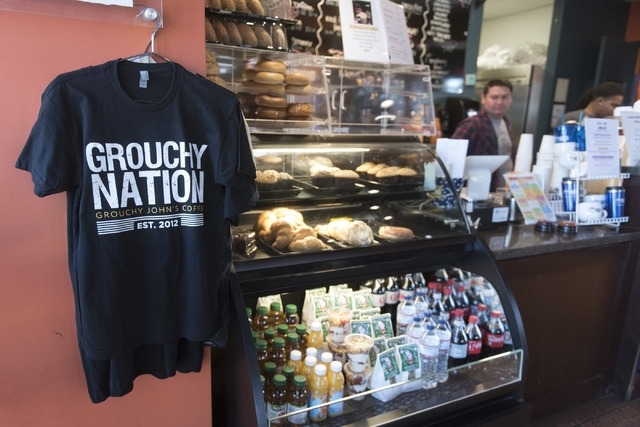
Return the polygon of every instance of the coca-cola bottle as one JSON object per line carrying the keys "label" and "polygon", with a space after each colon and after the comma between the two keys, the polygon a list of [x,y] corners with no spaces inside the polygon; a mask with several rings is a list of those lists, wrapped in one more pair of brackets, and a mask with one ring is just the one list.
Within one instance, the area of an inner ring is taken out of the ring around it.
{"label": "coca-cola bottle", "polygon": [[391,276],[386,279],[385,284],[386,289],[385,296],[385,306],[383,312],[390,313],[393,319],[395,319],[397,308],[399,293],[399,289],[396,278]]}
{"label": "coca-cola bottle", "polygon": [[481,328],[485,328],[485,327],[489,321],[489,318],[487,312],[487,308],[485,304],[479,304],[477,310],[478,324]]}
{"label": "coca-cola bottle", "polygon": [[456,304],[453,295],[452,288],[446,285],[443,290],[443,306],[445,310],[449,315],[449,319],[446,320],[450,321],[453,317],[453,312],[456,308]]}
{"label": "coca-cola bottle", "polygon": [[397,308],[396,325],[396,336],[398,336],[406,334],[406,330],[412,321],[416,314],[416,307],[414,304],[413,298],[408,295],[401,296],[401,301]]}
{"label": "coca-cola bottle", "polygon": [[500,319],[503,324],[505,332],[504,335],[504,351],[511,351],[513,348],[513,344],[512,337],[509,326],[508,325],[506,317],[504,313],[502,313]]}
{"label": "coca-cola bottle", "polygon": [[451,346],[449,356],[449,364],[452,366],[459,366],[465,364],[467,359],[468,345],[468,337],[465,331],[465,324],[463,318],[463,309],[456,309],[454,313],[454,318],[452,324]]}
{"label": "coca-cola bottle", "polygon": [[434,315],[437,319],[442,312],[446,312],[442,302],[442,295],[438,292],[434,292],[433,295],[432,302],[430,306],[431,311],[433,316]]}
{"label": "coca-cola bottle", "polygon": [[433,294],[437,292],[437,289],[438,283],[434,282],[430,282],[428,283],[427,297],[430,302],[434,301],[433,300]]}
{"label": "coca-cola bottle", "polygon": [[399,298],[410,299],[415,299],[415,293],[416,289],[415,284],[412,277],[412,274],[407,274],[400,280],[399,287]]}
{"label": "coca-cola bottle", "polygon": [[371,298],[373,306],[382,308],[385,304],[386,288],[385,284],[385,280],[381,278],[373,280]]}
{"label": "coca-cola bottle", "polygon": [[412,278],[415,285],[416,290],[420,288],[425,288],[426,290],[427,284],[423,274],[420,272],[415,272],[417,273],[413,273]]}
{"label": "coca-cola bottle", "polygon": [[478,325],[478,320],[477,316],[471,315],[469,318],[469,322],[467,326],[465,331],[467,335],[468,339],[467,361],[471,362],[479,360],[481,357],[483,334],[481,329]]}
{"label": "coca-cola bottle", "polygon": [[464,285],[459,284],[456,288],[456,291],[454,295],[455,304],[457,309],[463,309],[463,317],[466,322],[470,314],[470,309],[469,300],[465,291]]}
{"label": "coca-cola bottle", "polygon": [[495,310],[491,312],[491,317],[485,328],[483,339],[484,355],[490,356],[504,352],[504,332],[505,334],[504,326],[500,320],[501,314],[500,312]]}
{"label": "coca-cola bottle", "polygon": [[478,285],[476,281],[475,287],[472,283],[471,289],[470,302],[470,315],[478,315],[478,307],[481,303],[486,305],[482,291],[482,284]]}
{"label": "coca-cola bottle", "polygon": [[446,269],[439,269],[434,272],[432,277],[432,281],[437,283],[438,285],[438,292],[441,292],[442,285],[448,281],[449,279],[449,275]]}

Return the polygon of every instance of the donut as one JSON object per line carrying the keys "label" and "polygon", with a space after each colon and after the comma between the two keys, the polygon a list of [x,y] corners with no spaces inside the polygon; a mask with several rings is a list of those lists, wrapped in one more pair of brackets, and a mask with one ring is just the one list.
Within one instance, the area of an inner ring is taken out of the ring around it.
{"label": "donut", "polygon": [[249,25],[245,23],[237,23],[237,27],[240,33],[242,40],[242,44],[252,46],[258,46],[258,40],[256,35]]}
{"label": "donut", "polygon": [[264,11],[263,7],[259,1],[257,0],[246,0],[246,4],[249,11],[252,13],[259,15],[264,15]]}
{"label": "donut", "polygon": [[258,83],[267,84],[279,84],[284,82],[284,77],[281,73],[272,72],[258,71],[255,75],[253,80]]}
{"label": "donut", "polygon": [[235,4],[235,11],[245,13],[249,13],[250,11],[248,8],[245,0],[233,0]]}
{"label": "donut", "polygon": [[[258,43],[257,46],[265,48],[273,46],[273,42],[271,37],[267,30],[262,26],[258,25],[254,25],[253,30],[256,35]],[[253,0],[256,1],[258,0]]]}
{"label": "donut", "polygon": [[214,27],[211,21],[206,17],[205,18],[205,40],[211,42],[213,42],[217,41],[217,35],[216,35]]}
{"label": "donut", "polygon": [[262,106],[276,108],[287,108],[287,103],[286,98],[277,96],[272,96],[264,94],[260,94],[255,97],[255,101],[257,105]]}
{"label": "donut", "polygon": [[226,21],[222,23],[224,24],[224,26],[228,33],[229,37],[229,41],[231,44],[235,44],[239,45],[242,44],[242,38],[238,29],[235,23]]}
{"label": "donut", "polygon": [[283,119],[288,115],[285,109],[274,108],[266,107],[258,107],[256,111],[257,118],[274,119]]}
{"label": "donut", "polygon": [[232,0],[221,0],[221,9],[232,11],[235,11],[235,2]]}
{"label": "donut", "polygon": [[229,42],[229,35],[222,22],[214,18],[213,23],[214,27],[216,36],[217,36],[217,41],[221,43],[228,44]]}
{"label": "donut", "polygon": [[313,91],[312,87],[309,85],[297,85],[287,84],[285,87],[285,93],[303,95],[308,95],[312,93]]}
{"label": "donut", "polygon": [[308,103],[290,103],[287,107],[287,112],[289,116],[309,116],[314,113],[314,109],[312,104]]}
{"label": "donut", "polygon": [[245,80],[240,84],[244,87],[250,89],[255,89],[254,93],[284,94],[284,86],[280,84],[273,84],[267,85],[258,83],[252,80]]}
{"label": "donut", "polygon": [[257,71],[264,72],[279,73],[286,76],[286,67],[283,62],[277,61],[265,60],[261,60],[255,65],[254,69]]}
{"label": "donut", "polygon": [[305,86],[309,84],[309,78],[305,75],[301,73],[290,73],[285,76],[285,83],[288,84],[297,85],[301,85]]}

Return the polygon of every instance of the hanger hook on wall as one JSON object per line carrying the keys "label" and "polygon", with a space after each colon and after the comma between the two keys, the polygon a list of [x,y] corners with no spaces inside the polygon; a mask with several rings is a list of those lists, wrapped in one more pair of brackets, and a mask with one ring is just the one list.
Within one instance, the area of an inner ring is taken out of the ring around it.
{"label": "hanger hook on wall", "polygon": [[150,38],[150,42],[145,51],[146,53],[150,49],[150,53],[155,54],[155,36],[157,32],[163,25],[163,21],[162,16],[155,8],[149,7],[139,4],[133,4],[136,6],[140,6],[144,8],[135,16],[135,19],[141,18],[146,21],[156,21],[155,27],[151,34]]}

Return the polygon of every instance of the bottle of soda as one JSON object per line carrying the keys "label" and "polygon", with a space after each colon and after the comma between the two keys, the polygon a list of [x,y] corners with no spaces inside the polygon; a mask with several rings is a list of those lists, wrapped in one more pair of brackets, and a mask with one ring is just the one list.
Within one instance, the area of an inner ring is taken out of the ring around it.
{"label": "bottle of soda", "polygon": [[[326,374],[326,365],[319,364],[314,367],[314,375],[309,383],[309,407],[327,403],[329,386]],[[310,420],[314,422],[319,422],[326,419],[328,410],[327,406],[310,410],[309,415]]]}
{"label": "bottle of soda", "polygon": [[399,300],[406,299],[414,299],[416,287],[411,274],[407,274],[401,278],[399,286]]}
{"label": "bottle of soda", "polygon": [[[342,363],[339,361],[332,361],[330,365],[330,375],[328,379],[329,384],[328,395],[328,402],[341,400],[344,396],[344,388],[345,380],[342,371]],[[344,408],[343,402],[339,402],[328,406],[328,416],[333,418],[342,415]]]}
{"label": "bottle of soda", "polygon": [[268,313],[268,308],[263,306],[257,308],[256,314],[253,319],[252,325],[252,329],[260,334],[260,338],[264,337],[264,331],[269,328]]}
{"label": "bottle of soda", "polygon": [[473,315],[469,316],[469,322],[467,326],[465,331],[468,337],[468,341],[467,358],[468,362],[473,362],[479,360],[481,356],[483,335],[482,331],[478,324],[478,317]]}
{"label": "bottle of soda", "polygon": [[[295,375],[293,383],[294,387],[293,391],[290,395],[287,405],[287,413],[295,412],[301,410],[306,409],[308,405],[309,396],[307,388],[307,382],[305,377],[301,375]],[[288,427],[302,427],[307,425],[308,414],[306,411],[298,414],[287,416]]]}
{"label": "bottle of soda", "polygon": [[481,283],[472,281],[471,289],[470,308],[470,314],[477,316],[478,312],[478,307],[481,303],[486,305],[482,291],[483,286]]}
{"label": "bottle of soda", "polygon": [[438,325],[435,332],[439,339],[439,348],[437,368],[437,381],[441,383],[447,381],[449,374],[447,370],[448,368],[448,359],[451,342],[451,332],[448,328],[448,322],[442,318],[438,321]]}
{"label": "bottle of soda", "polygon": [[427,288],[427,284],[423,274],[421,273],[423,272],[415,272],[417,273],[413,273],[412,278],[415,285],[416,290],[420,288]]}
{"label": "bottle of soda", "polygon": [[406,333],[407,337],[407,343],[419,343],[422,336],[426,330],[425,325],[420,321],[422,320],[419,316],[414,317],[412,322],[407,329]]}
{"label": "bottle of soda", "polygon": [[456,304],[453,295],[452,288],[446,285],[443,289],[443,299],[442,303],[445,311],[448,313],[449,317],[448,321],[453,320],[453,312],[456,308]]}
{"label": "bottle of soda", "polygon": [[283,323],[283,313],[281,310],[281,304],[277,302],[272,302],[270,306],[270,310],[268,312],[268,318],[269,326],[276,329],[279,324]]}
{"label": "bottle of soda", "polygon": [[420,317],[420,318],[424,317],[425,313],[429,309],[429,305],[426,299],[426,288],[416,288],[416,292],[414,302],[416,309],[416,315]]}
{"label": "bottle of soda", "polygon": [[489,356],[501,353],[504,351],[504,334],[505,332],[504,327],[500,319],[501,313],[497,311],[491,311],[491,317],[485,328],[483,340],[483,346],[485,350],[485,354]]}
{"label": "bottle of soda", "polygon": [[416,314],[416,308],[413,299],[409,294],[405,294],[401,296],[402,300],[398,306],[396,318],[396,336],[404,335],[406,332],[406,330]]}
{"label": "bottle of soda", "polygon": [[308,335],[306,325],[302,324],[297,324],[299,325],[296,325],[295,331],[298,335],[300,350],[303,354],[305,352],[308,344]]}
{"label": "bottle of soda", "polygon": [[268,393],[267,404],[267,419],[270,420],[270,425],[285,426],[285,419],[274,419],[274,418],[285,415],[287,412],[287,395],[285,387],[286,385],[286,378],[282,375],[278,374],[273,377],[273,386]]}
{"label": "bottle of soda", "polygon": [[285,307],[284,323],[288,325],[289,332],[295,332],[296,327],[299,322],[299,316],[297,312],[297,306],[294,304],[287,304]]}
{"label": "bottle of soda", "polygon": [[452,324],[451,347],[449,356],[451,366],[460,366],[466,363],[468,348],[468,337],[465,331],[465,324],[463,318],[463,309],[456,309],[454,313],[454,318]]}
{"label": "bottle of soda", "polygon": [[511,351],[513,348],[513,344],[512,337],[506,317],[504,313],[501,313],[501,317],[500,319],[504,327],[505,332],[504,335],[504,351]]}
{"label": "bottle of soda", "polygon": [[434,292],[433,295],[432,302],[430,307],[432,315],[436,317],[437,318],[439,318],[440,313],[444,312],[446,313],[445,307],[444,306],[442,302],[442,296],[443,295],[438,292]]}
{"label": "bottle of soda", "polygon": [[487,308],[485,304],[479,304],[477,308],[477,312],[476,316],[478,317],[478,324],[481,328],[485,328],[488,322],[489,322],[489,318],[487,312]]}
{"label": "bottle of soda", "polygon": [[379,278],[373,281],[372,287],[371,298],[373,307],[379,307],[382,309],[385,305],[385,298],[386,292],[385,279]]}
{"label": "bottle of soda", "polygon": [[428,290],[426,295],[428,300],[431,305],[433,301],[433,296],[437,291],[438,283],[436,282],[429,282],[427,288]]}
{"label": "bottle of soda", "polygon": [[456,291],[454,297],[456,308],[463,310],[463,318],[466,322],[470,314],[470,306],[468,297],[465,291],[465,286],[461,284],[456,287]]}
{"label": "bottle of soda", "polygon": [[395,277],[391,276],[386,279],[385,286],[386,287],[384,313],[390,313],[393,319],[396,315],[399,293],[399,288]]}
{"label": "bottle of soda", "polygon": [[267,349],[267,342],[259,338],[256,342],[256,355],[258,362],[260,372],[263,372],[264,368],[264,364],[269,361],[269,357]]}
{"label": "bottle of soda", "polygon": [[437,386],[437,368],[440,342],[438,337],[435,332],[433,325],[429,324],[426,328],[427,329],[421,338],[419,348],[422,365],[421,377],[423,389],[430,389]]}

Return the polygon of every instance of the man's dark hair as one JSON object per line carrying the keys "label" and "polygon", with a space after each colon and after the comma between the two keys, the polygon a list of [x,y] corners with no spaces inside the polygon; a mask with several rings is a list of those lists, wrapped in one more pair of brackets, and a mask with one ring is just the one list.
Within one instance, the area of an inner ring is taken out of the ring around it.
{"label": "man's dark hair", "polygon": [[581,110],[587,107],[591,101],[600,97],[605,98],[616,96],[624,96],[624,92],[623,88],[620,84],[613,82],[604,82],[586,92],[582,96],[572,107],[570,111]]}
{"label": "man's dark hair", "polygon": [[507,87],[512,94],[513,90],[513,86],[510,81],[509,81],[505,79],[493,79],[489,81],[488,81],[484,87],[483,92],[484,95],[486,96],[490,88],[497,86]]}

